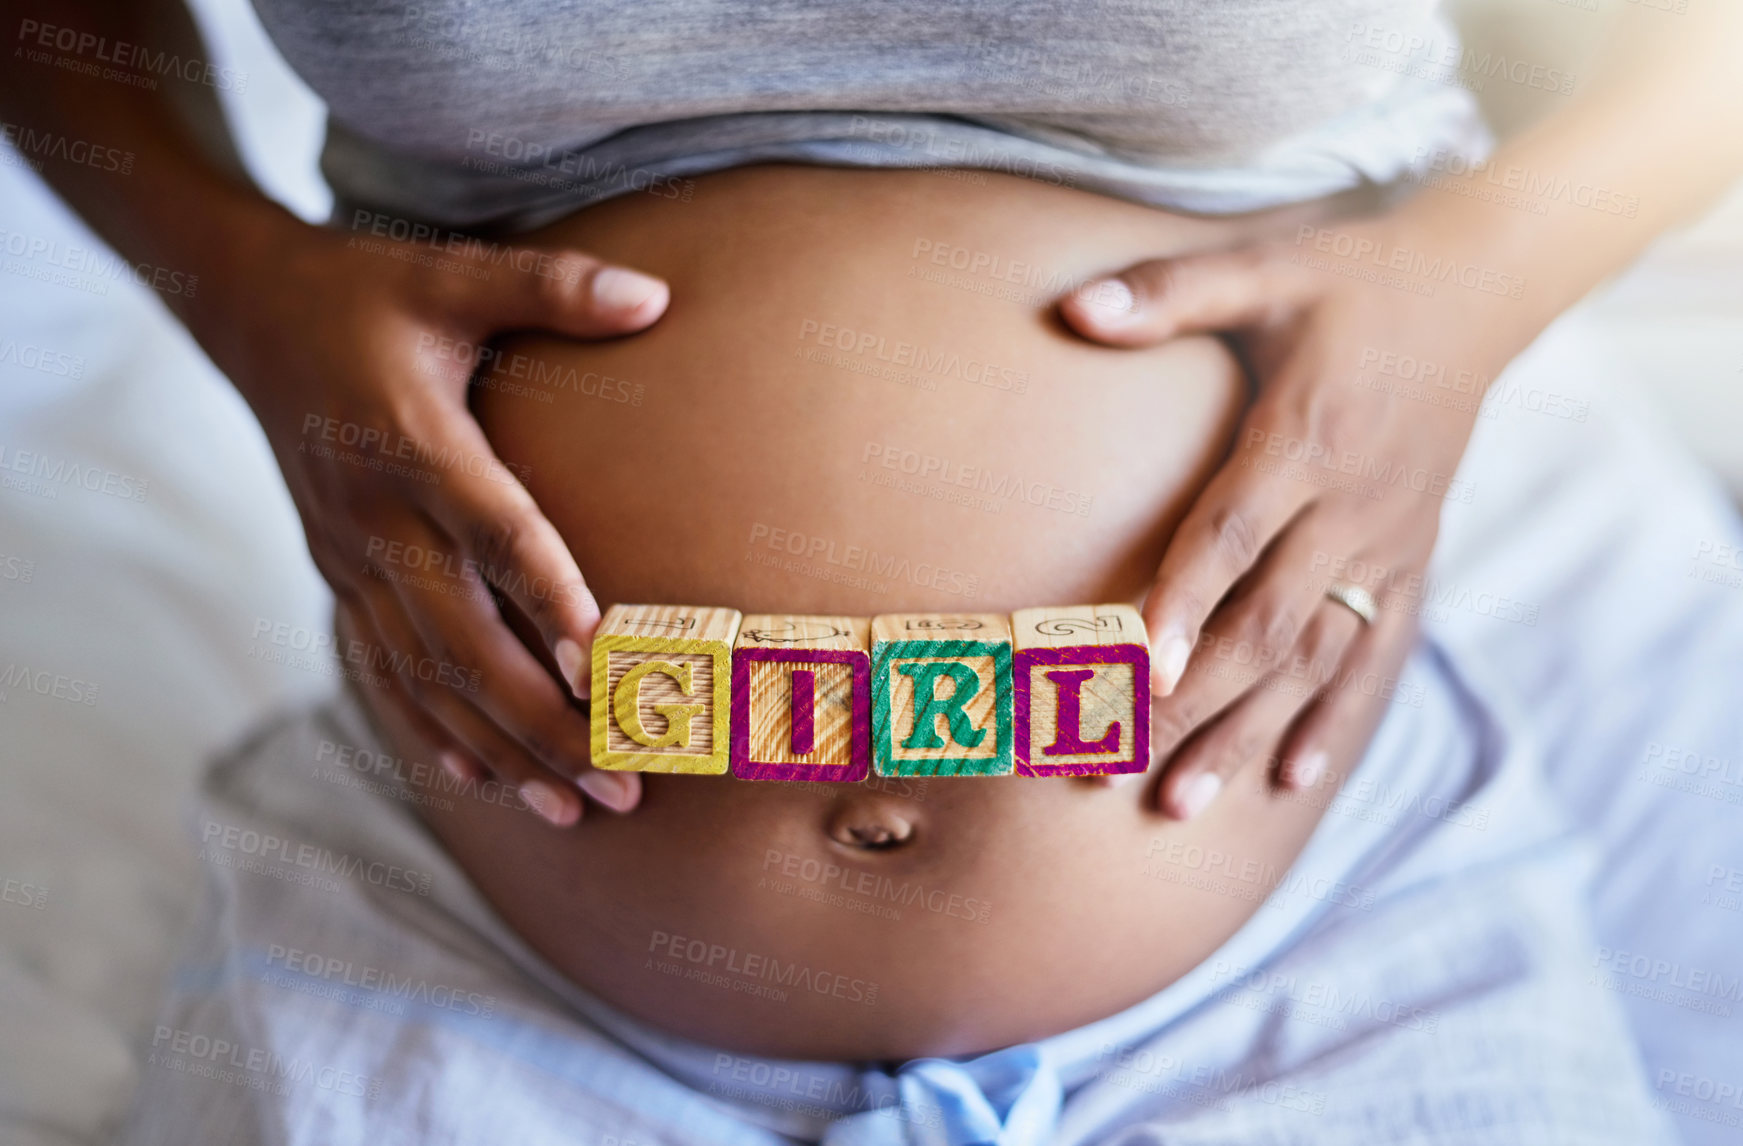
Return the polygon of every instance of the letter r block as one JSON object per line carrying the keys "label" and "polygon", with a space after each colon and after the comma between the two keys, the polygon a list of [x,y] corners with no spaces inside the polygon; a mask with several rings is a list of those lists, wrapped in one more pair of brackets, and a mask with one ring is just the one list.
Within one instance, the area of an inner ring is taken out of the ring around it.
{"label": "letter r block", "polygon": [[868,775],[870,754],[870,619],[839,616],[754,615],[745,617],[738,634],[733,663],[731,772],[741,779],[859,782]]}
{"label": "letter r block", "polygon": [[731,652],[741,615],[731,608],[614,605],[607,611],[597,631],[592,652],[591,748],[594,767],[610,770],[718,774],[728,772]]}
{"label": "letter r block", "polygon": [[877,616],[872,622],[872,757],[877,774],[884,776],[1006,775],[1012,771],[1011,629],[1007,617],[993,614],[894,614]]}
{"label": "letter r block", "polygon": [[1144,772],[1149,765],[1150,725],[1150,674],[1147,635],[1141,616],[1128,604],[1018,610],[1012,615],[1015,746],[1016,772],[1026,776],[1080,776]]}

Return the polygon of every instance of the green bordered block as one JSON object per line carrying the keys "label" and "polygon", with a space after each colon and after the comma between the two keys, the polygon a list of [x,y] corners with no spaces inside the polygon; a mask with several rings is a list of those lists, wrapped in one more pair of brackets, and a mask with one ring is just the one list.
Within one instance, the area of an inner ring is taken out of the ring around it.
{"label": "green bordered block", "polygon": [[881,776],[989,776],[1013,772],[1012,703],[1012,637],[1008,617],[992,614],[888,614],[875,617],[872,627],[872,751],[874,770]]}

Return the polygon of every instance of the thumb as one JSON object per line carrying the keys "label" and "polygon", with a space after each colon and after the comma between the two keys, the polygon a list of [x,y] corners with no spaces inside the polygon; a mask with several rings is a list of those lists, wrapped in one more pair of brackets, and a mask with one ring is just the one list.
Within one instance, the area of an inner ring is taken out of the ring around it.
{"label": "thumb", "polygon": [[571,250],[516,247],[492,262],[487,275],[468,278],[467,300],[475,315],[501,330],[536,329],[581,338],[609,337],[639,331],[656,321],[667,308],[671,291],[663,280],[629,268],[607,263],[585,253]]}
{"label": "thumb", "polygon": [[1059,302],[1062,319],[1079,334],[1091,340],[1117,346],[1146,346],[1185,334],[1217,332],[1258,325],[1298,306],[1309,293],[1312,281],[1295,265],[1261,247],[1158,259],[1138,263],[1112,276],[1091,280]]}

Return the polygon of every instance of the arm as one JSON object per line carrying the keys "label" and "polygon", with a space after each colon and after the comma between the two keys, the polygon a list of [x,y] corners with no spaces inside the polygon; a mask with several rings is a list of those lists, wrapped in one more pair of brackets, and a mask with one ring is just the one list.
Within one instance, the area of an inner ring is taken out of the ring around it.
{"label": "arm", "polygon": [[[1115,345],[1144,346],[1190,332],[1230,332],[1260,385],[1233,452],[1190,511],[1165,555],[1145,608],[1156,665],[1157,756],[1167,762],[1157,798],[1180,817],[1202,811],[1232,772],[1276,744],[1282,784],[1309,787],[1323,771],[1327,736],[1360,699],[1334,682],[1393,674],[1409,646],[1389,636],[1408,621],[1439,525],[1485,386],[1558,314],[1634,257],[1663,230],[1702,209],[1743,169],[1743,6],[1724,0],[1691,0],[1684,16],[1631,5],[1614,33],[1609,56],[1586,92],[1499,149],[1473,180],[1570,180],[1638,199],[1632,215],[1547,196],[1547,214],[1428,189],[1381,217],[1303,228],[1293,237],[1229,252],[1141,262],[1061,303],[1063,316],[1081,335]],[[1376,347],[1477,380],[1471,401],[1455,408],[1405,400],[1354,384]],[[1337,473],[1423,473],[1427,490],[1379,486],[1353,491],[1276,462],[1279,455],[1347,461]],[[1381,612],[1371,627],[1323,594],[1345,569],[1366,569]],[[1374,270],[1411,265],[1412,255],[1473,268],[1473,283],[1374,281]],[[1278,666],[1305,664],[1328,685],[1309,701]],[[1213,663],[1230,641],[1260,652],[1240,667]]]}
{"label": "arm", "polygon": [[[192,86],[166,75],[155,91],[56,66],[61,55],[90,59],[68,35],[107,45],[153,43],[142,10],[116,0],[24,0],[7,29],[14,42],[0,77],[0,113],[12,132],[125,149],[135,157],[126,175],[44,155],[43,176],[130,263],[198,277],[198,289],[164,290],[161,296],[248,400],[267,433],[307,531],[312,556],[337,595],[345,669],[383,684],[362,690],[373,704],[393,707],[445,767],[464,778],[491,771],[520,789],[528,805],[558,825],[572,824],[583,810],[578,788],[619,811],[639,800],[639,779],[590,768],[587,721],[568,701],[588,689],[587,653],[599,611],[567,548],[523,487],[497,459],[465,404],[476,358],[438,357],[429,346],[481,346],[501,330],[544,329],[584,339],[642,330],[662,314],[669,296],[664,283],[571,250],[527,251],[528,258],[495,259],[470,247],[449,259],[466,273],[427,270],[391,241],[358,245],[336,232],[305,224],[270,201],[191,133],[184,111]],[[394,476],[321,448],[332,426],[406,448],[379,452],[418,459],[418,476]],[[396,551],[429,555],[429,565],[464,571],[462,591],[386,567]],[[491,596],[497,587],[542,637],[545,665],[509,630]]]}
{"label": "arm", "polygon": [[1710,205],[1743,171],[1743,6],[1718,0],[1692,0],[1685,16],[1629,3],[1617,21],[1607,51],[1586,91],[1497,150],[1483,170],[1464,177],[1472,181],[1565,179],[1639,200],[1637,212],[1554,201],[1547,215],[1534,215],[1456,194],[1420,194],[1395,212],[1399,225],[1446,249],[1482,249],[1515,269],[1530,283],[1521,301],[1508,307],[1508,337],[1515,352],[1606,277],[1628,266],[1656,237]]}
{"label": "arm", "polygon": [[[206,99],[200,120],[177,112],[207,94],[173,74],[161,77],[156,91],[88,76],[30,57],[89,59],[96,50],[62,52],[65,31],[100,38],[110,53],[118,44],[163,44],[150,34],[141,8],[110,0],[21,0],[6,26],[8,65],[0,71],[0,110],[14,135],[25,130],[127,150],[136,158],[125,177],[51,152],[42,165],[42,176],[79,215],[130,263],[172,267],[214,284],[231,281],[302,224],[247,183],[229,149],[228,135],[213,140],[212,125],[222,123],[220,111]],[[209,339],[222,342],[221,291],[164,294],[164,301],[210,351]],[[207,146],[197,141],[195,123],[206,128]],[[187,12],[175,13],[186,27]]]}

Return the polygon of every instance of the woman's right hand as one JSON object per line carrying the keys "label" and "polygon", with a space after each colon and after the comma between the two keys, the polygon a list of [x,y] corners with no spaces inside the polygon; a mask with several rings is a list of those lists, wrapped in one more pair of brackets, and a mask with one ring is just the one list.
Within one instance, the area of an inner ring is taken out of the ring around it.
{"label": "woman's right hand", "polygon": [[[589,695],[591,642],[600,611],[567,547],[514,473],[498,459],[467,405],[468,383],[484,345],[503,331],[536,329],[581,338],[605,338],[643,330],[663,314],[670,296],[664,282],[577,252],[467,241],[457,251],[331,231],[289,221],[233,267],[242,267],[224,298],[209,299],[195,333],[250,402],[269,438],[301,517],[315,563],[331,586],[350,632],[339,648],[344,672],[416,730],[443,766],[462,780],[494,773],[554,825],[569,826],[582,814],[579,789],[614,811],[628,811],[640,800],[639,777],[591,768],[587,719],[569,698]],[[508,599],[536,628],[567,689],[510,629],[492,595]]]}

